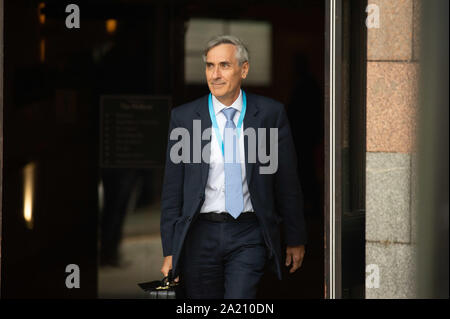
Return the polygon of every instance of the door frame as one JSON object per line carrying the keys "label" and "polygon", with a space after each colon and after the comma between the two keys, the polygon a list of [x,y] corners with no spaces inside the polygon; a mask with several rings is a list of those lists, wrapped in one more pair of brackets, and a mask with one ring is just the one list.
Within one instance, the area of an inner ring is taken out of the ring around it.
{"label": "door frame", "polygon": [[[325,25],[325,148],[324,231],[325,278],[324,298],[329,299],[352,298],[365,298],[365,293],[365,186],[366,122],[366,82],[367,50],[367,30],[365,23],[367,0],[360,1],[342,0],[326,0]],[[345,189],[344,184],[348,185]]]}
{"label": "door frame", "polygon": [[341,165],[341,147],[342,91],[342,19],[342,0],[326,0],[325,9],[325,104],[325,168],[324,206],[325,258],[325,271],[324,298],[329,299],[341,298],[342,285],[341,240],[341,222],[342,210],[340,205],[342,196],[341,192],[342,178],[340,169]]}
{"label": "door frame", "polygon": [[[0,288],[1,286],[1,279],[2,271],[1,267],[2,263],[1,243],[2,239],[2,205],[3,197],[2,199],[3,187],[3,127],[4,129],[3,122],[3,86],[4,72],[3,68],[4,46],[3,40],[4,28],[3,20],[4,22],[4,7],[3,0],[0,0],[0,77],[0,138]],[[1,297],[1,288],[0,290],[0,299]]]}

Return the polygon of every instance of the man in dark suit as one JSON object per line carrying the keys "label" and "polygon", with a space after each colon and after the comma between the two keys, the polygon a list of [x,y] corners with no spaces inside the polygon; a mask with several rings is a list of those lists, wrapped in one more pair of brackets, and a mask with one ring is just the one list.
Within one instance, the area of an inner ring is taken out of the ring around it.
{"label": "man in dark suit", "polygon": [[[306,233],[302,207],[302,194],[296,168],[297,161],[290,128],[283,105],[277,101],[241,90],[241,83],[249,71],[248,51],[243,43],[235,36],[218,36],[209,42],[203,56],[206,68],[206,77],[211,94],[173,109],[171,113],[167,154],[162,196],[161,232],[164,260],[161,271],[166,277],[171,269],[174,278],[181,274],[188,298],[255,298],[257,285],[268,261],[281,281],[281,242],[279,224],[283,224],[286,247],[286,266],[291,266],[290,274],[301,267],[305,251]],[[255,155],[261,148],[277,155],[274,160],[276,167],[274,171],[267,170],[267,158]],[[275,129],[278,135],[275,144],[266,142],[258,129],[266,130],[267,135]],[[201,148],[194,146],[202,131]],[[256,132],[255,140],[250,138],[249,130]],[[183,160],[178,159],[181,151]]]}

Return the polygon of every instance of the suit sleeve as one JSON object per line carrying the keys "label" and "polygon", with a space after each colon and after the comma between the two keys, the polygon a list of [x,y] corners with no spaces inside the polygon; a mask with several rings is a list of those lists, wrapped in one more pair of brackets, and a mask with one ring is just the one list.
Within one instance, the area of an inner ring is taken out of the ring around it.
{"label": "suit sleeve", "polygon": [[288,246],[304,245],[307,241],[307,237],[303,209],[303,196],[297,170],[297,157],[290,127],[285,110],[284,105],[281,105],[277,120],[278,136],[278,169],[275,175],[275,196],[277,209],[283,220],[285,237],[285,241]]}
{"label": "suit sleeve", "polygon": [[180,126],[175,115],[174,108],[171,113],[168,136],[168,141],[166,155],[166,159],[162,191],[161,206],[161,212],[160,229],[163,253],[164,257],[172,255],[174,228],[176,220],[182,213],[183,197],[184,163],[173,163],[170,158],[170,150],[177,140],[170,140],[170,134],[173,129]]}

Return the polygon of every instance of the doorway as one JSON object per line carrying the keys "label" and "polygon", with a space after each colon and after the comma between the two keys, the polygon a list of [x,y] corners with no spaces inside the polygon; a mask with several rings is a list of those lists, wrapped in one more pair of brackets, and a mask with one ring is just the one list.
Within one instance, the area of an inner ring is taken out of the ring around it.
{"label": "doorway", "polygon": [[[81,25],[79,29],[66,29],[65,4],[60,1],[31,1],[5,3],[5,42],[4,111],[5,125],[2,232],[2,293],[3,297],[112,298],[145,298],[136,283],[161,278],[162,251],[159,236],[159,203],[164,166],[158,154],[164,153],[165,144],[157,145],[158,150],[149,154],[137,146],[134,158],[124,158],[123,153],[131,153],[128,142],[110,143],[107,138],[112,130],[121,130],[114,138],[138,134],[127,124],[156,119],[155,127],[164,132],[169,109],[209,92],[196,71],[202,40],[198,28],[217,32],[232,32],[248,43],[256,76],[243,86],[247,91],[280,100],[286,107],[297,150],[300,179],[304,195],[305,215],[308,233],[308,244],[303,267],[292,276],[284,272],[285,280],[279,281],[268,271],[260,283],[258,298],[330,298],[326,291],[327,270],[326,221],[327,148],[326,113],[326,27],[327,9],[331,1],[239,1],[226,8],[203,1],[174,2],[117,0],[113,1],[80,1]],[[33,212],[30,219],[23,214],[25,176],[33,166]],[[73,264],[79,266],[83,280],[79,289],[68,289],[65,283],[67,266]],[[121,105],[155,105],[158,111],[143,113],[124,113],[114,107]],[[112,152],[122,155],[106,160]]]}

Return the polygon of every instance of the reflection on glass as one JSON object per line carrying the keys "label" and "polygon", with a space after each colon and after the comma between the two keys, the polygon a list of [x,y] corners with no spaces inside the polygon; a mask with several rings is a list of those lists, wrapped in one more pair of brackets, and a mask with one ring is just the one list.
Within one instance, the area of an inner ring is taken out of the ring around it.
{"label": "reflection on glass", "polygon": [[33,212],[35,180],[35,176],[36,164],[33,162],[26,165],[23,169],[23,215],[27,228],[32,229],[33,227]]}
{"label": "reflection on glass", "polygon": [[46,19],[46,15],[43,13],[42,12],[42,11],[45,7],[45,3],[39,3],[38,7],[38,11],[39,21],[41,24],[45,24]]}
{"label": "reflection on glass", "polygon": [[45,62],[46,52],[46,42],[45,38],[42,38],[40,41],[40,51],[39,49],[40,55],[40,62],[43,63]]}
{"label": "reflection on glass", "polygon": [[146,294],[138,287],[136,283],[160,279],[160,267],[162,263],[162,251],[159,228],[160,210],[160,182],[162,174],[161,169],[144,169],[117,168],[115,169],[102,169],[102,181],[103,205],[100,222],[100,257],[99,280],[99,298],[147,298]]}
{"label": "reflection on glass", "polygon": [[105,21],[106,27],[106,29],[107,33],[111,34],[115,33],[115,32],[117,28],[117,20],[115,19],[109,19]]}

